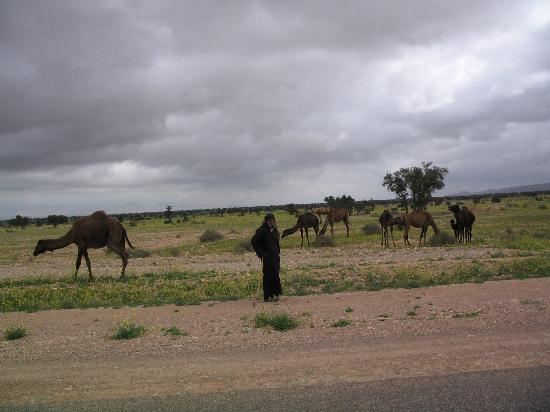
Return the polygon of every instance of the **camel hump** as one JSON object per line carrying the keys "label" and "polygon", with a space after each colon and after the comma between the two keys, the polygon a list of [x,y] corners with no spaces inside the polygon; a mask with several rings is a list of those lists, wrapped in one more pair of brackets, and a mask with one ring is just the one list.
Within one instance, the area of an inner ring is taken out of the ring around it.
{"label": "camel hump", "polygon": [[108,217],[108,216],[105,211],[101,210],[98,210],[91,214],[90,217],[96,219],[107,219]]}

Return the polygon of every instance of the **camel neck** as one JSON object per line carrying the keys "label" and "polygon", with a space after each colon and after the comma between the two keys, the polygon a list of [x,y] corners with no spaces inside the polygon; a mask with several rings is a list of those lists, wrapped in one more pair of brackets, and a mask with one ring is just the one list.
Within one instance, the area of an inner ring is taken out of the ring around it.
{"label": "camel neck", "polygon": [[63,248],[73,243],[72,230],[70,230],[70,231],[61,237],[56,239],[48,239],[44,241],[46,249],[53,251],[58,249]]}

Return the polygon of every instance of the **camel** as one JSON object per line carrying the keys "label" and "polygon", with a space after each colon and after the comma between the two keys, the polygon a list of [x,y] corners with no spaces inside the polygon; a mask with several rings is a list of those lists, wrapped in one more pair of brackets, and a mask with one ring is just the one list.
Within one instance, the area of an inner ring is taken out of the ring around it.
{"label": "camel", "polygon": [[319,230],[319,218],[314,214],[310,212],[306,212],[298,217],[297,221],[294,227],[284,230],[282,234],[282,238],[292,234],[299,230],[301,234],[301,246],[303,246],[304,234],[304,230],[305,230],[308,247],[310,244],[308,234],[308,228],[313,228],[317,237]]}
{"label": "camel", "polygon": [[419,246],[422,242],[422,238],[426,242],[426,237],[428,226],[432,226],[433,229],[436,235],[440,232],[434,221],[432,217],[428,212],[421,210],[415,210],[410,213],[403,216],[403,222],[405,229],[403,238],[405,243],[410,246],[408,238],[408,234],[411,226],[417,228],[421,228],[421,233],[419,242]]}
{"label": "camel", "polygon": [[347,237],[349,237],[349,215],[347,210],[343,208],[338,208],[334,209],[330,209],[325,220],[323,227],[320,232],[321,236],[325,234],[328,224],[330,224],[331,230],[331,235],[334,236],[333,227],[334,223],[342,221],[345,224],[347,232]]}
{"label": "camel", "polygon": [[461,210],[458,205],[453,205],[448,207],[449,211],[453,212],[455,218],[457,223],[459,232],[458,235],[458,241],[461,242],[471,243],[472,235],[472,227],[475,220],[475,216],[467,207],[463,206]]}
{"label": "camel", "polygon": [[396,225],[402,226],[403,222],[401,217],[394,217],[388,210],[384,210],[382,214],[381,214],[379,218],[379,222],[381,227],[381,237],[382,235],[381,245],[385,245],[388,246],[388,228],[390,229],[391,239],[395,248],[395,242],[393,236],[393,226]]}
{"label": "camel", "polygon": [[316,208],[312,208],[311,210],[311,213],[316,214],[321,222],[322,219],[322,215],[328,215],[329,211],[330,213],[330,208],[328,207],[320,207]]}
{"label": "camel", "polygon": [[458,243],[460,234],[461,229],[460,224],[453,219],[451,219],[450,222],[451,227],[455,236],[455,239]]}
{"label": "camel", "polygon": [[125,250],[125,246],[126,240],[131,248],[135,249],[128,237],[126,230],[117,219],[110,217],[103,211],[97,211],[87,217],[76,219],[68,233],[57,239],[47,239],[39,240],[32,255],[36,256],[47,251],[52,251],[63,248],[71,244],[76,244],[78,251],[76,262],[76,269],[73,276],[76,280],[82,257],[84,256],[87,266],[89,274],[89,282],[94,280],[92,273],[90,260],[87,251],[88,248],[102,248],[106,246],[120,256],[122,260],[122,265],[121,278],[125,276],[125,271],[128,261],[128,254]]}

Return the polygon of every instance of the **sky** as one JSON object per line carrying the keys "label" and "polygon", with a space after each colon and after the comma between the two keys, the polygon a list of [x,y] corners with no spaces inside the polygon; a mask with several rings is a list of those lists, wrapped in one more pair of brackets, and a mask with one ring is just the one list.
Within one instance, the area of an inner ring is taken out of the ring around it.
{"label": "sky", "polygon": [[175,1],[0,0],[0,218],[54,214],[83,215],[102,208],[110,213],[180,209],[319,202],[326,196],[347,194],[357,199],[393,197],[381,184],[384,174],[427,161],[449,169],[444,193],[548,182],[550,178],[550,1],[446,1],[442,0],[394,1]]}

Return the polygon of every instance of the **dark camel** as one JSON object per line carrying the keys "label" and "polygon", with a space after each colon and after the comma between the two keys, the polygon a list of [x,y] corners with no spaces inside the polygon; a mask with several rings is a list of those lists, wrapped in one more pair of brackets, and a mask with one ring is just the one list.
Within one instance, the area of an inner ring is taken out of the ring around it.
{"label": "dark camel", "polygon": [[453,231],[455,238],[455,239],[458,243],[460,234],[461,229],[460,225],[453,219],[451,219],[450,222],[451,227]]}
{"label": "dark camel", "polygon": [[282,234],[282,238],[292,234],[300,230],[301,236],[301,246],[303,246],[304,236],[304,229],[305,231],[308,245],[310,245],[308,234],[308,228],[313,228],[317,237],[319,230],[319,218],[314,214],[310,212],[306,212],[298,217],[297,221],[294,227],[284,230]]}
{"label": "dark camel", "polygon": [[472,227],[475,220],[475,215],[465,206],[461,208],[457,205],[448,206],[448,210],[454,214],[458,228],[458,242],[471,242],[472,238]]}
{"label": "dark camel", "polygon": [[334,209],[330,209],[325,220],[323,227],[320,232],[321,236],[325,234],[328,224],[330,224],[331,231],[331,235],[334,236],[333,227],[334,223],[342,221],[345,224],[347,232],[347,237],[349,237],[349,215],[347,210],[343,208],[338,208]]}
{"label": "dark camel", "polygon": [[90,216],[76,220],[67,234],[57,239],[47,239],[39,240],[34,251],[33,255],[36,256],[47,251],[53,251],[67,246],[74,243],[78,247],[78,252],[74,277],[76,279],[83,255],[85,259],[88,269],[90,282],[94,280],[91,269],[91,265],[87,250],[89,248],[102,248],[106,246],[120,256],[122,260],[122,265],[121,278],[125,276],[125,271],[128,261],[128,254],[125,250],[125,246],[126,240],[131,248],[135,249],[128,237],[126,230],[117,219],[107,216],[104,211],[96,211]]}
{"label": "dark camel", "polygon": [[432,217],[428,212],[421,210],[415,210],[410,213],[403,216],[403,222],[405,229],[403,238],[405,243],[410,246],[408,238],[408,234],[411,226],[417,228],[421,228],[421,233],[419,242],[419,246],[424,238],[425,243],[426,237],[428,226],[432,227],[436,235],[440,232],[434,221]]}
{"label": "dark camel", "polygon": [[394,217],[388,210],[384,210],[382,214],[381,214],[379,218],[379,222],[381,227],[381,237],[382,235],[381,245],[385,245],[388,246],[388,227],[390,233],[394,248],[396,245],[393,236],[393,226],[396,225],[403,226],[403,221],[401,217]]}

